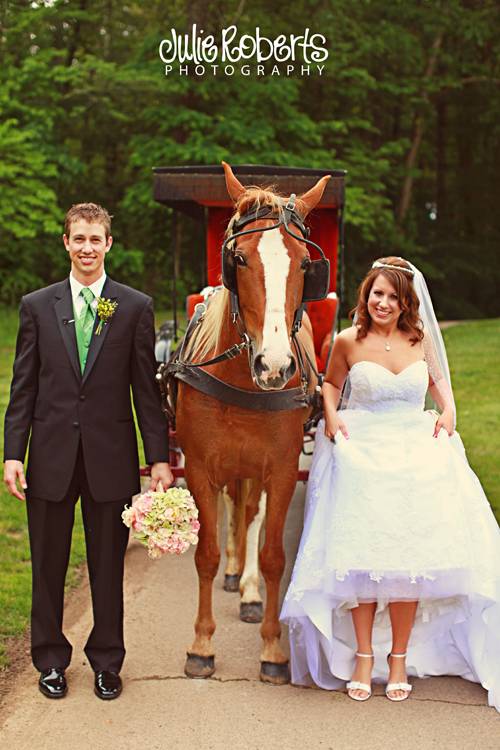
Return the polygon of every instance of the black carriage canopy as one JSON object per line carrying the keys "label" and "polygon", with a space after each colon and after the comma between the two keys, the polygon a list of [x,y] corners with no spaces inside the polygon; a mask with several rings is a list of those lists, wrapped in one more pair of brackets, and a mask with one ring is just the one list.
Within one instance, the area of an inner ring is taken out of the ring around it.
{"label": "black carriage canopy", "polygon": [[[205,218],[205,206],[227,205],[229,200],[222,165],[186,165],[171,167],[153,167],[154,179],[153,196],[156,201],[200,220]],[[310,189],[318,179],[329,174],[332,178],[328,183],[319,205],[343,209],[345,198],[345,170],[245,164],[236,166],[231,165],[233,172],[244,185],[254,185],[271,186],[280,193],[288,197],[292,192],[299,195]]]}
{"label": "black carriage canopy", "polygon": [[[181,213],[204,223],[206,232],[203,275],[204,285],[217,286],[220,282],[221,264],[220,251],[224,236],[224,230],[232,212],[232,202],[228,194],[222,165],[186,165],[182,166],[154,167],[154,175],[153,196],[156,201],[174,209],[171,231],[172,256],[177,257],[179,251],[176,224]],[[345,170],[246,164],[230,167],[244,186],[255,185],[269,187],[286,197],[294,193],[298,196],[306,192],[323,176],[331,175],[320,202],[306,222],[312,231],[311,238],[323,249],[331,267],[331,278],[330,291],[338,291],[342,299],[344,275],[343,240],[343,212],[345,200]],[[174,308],[175,304],[175,279],[172,279]],[[341,272],[337,280],[337,267]],[[174,261],[174,276],[177,265]]]}

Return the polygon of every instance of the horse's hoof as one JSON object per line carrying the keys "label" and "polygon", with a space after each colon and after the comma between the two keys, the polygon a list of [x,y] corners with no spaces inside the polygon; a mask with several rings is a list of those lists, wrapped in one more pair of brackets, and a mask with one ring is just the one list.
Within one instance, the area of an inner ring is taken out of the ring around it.
{"label": "horse's hoof", "polygon": [[289,662],[281,663],[275,663],[267,661],[261,661],[260,679],[261,681],[275,685],[284,685],[290,682]]}
{"label": "horse's hoof", "polygon": [[237,574],[226,574],[224,578],[224,583],[223,587],[226,592],[238,592],[239,588],[240,576]]}
{"label": "horse's hoof", "polygon": [[240,605],[240,618],[243,622],[252,623],[258,623],[262,622],[263,616],[263,606],[262,602],[252,602],[246,603],[242,602]]}
{"label": "horse's hoof", "polygon": [[214,674],[215,670],[215,658],[213,655],[207,657],[194,654],[187,652],[187,658],[185,664],[184,672],[187,677],[197,679],[195,678],[203,679],[208,678]]}

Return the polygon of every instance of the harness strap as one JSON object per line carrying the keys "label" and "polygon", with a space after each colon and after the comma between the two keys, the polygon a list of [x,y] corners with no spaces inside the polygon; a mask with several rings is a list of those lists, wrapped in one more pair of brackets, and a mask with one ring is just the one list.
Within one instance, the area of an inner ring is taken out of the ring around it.
{"label": "harness strap", "polygon": [[278,391],[262,392],[245,390],[228,384],[201,369],[191,370],[191,366],[178,362],[173,362],[166,366],[168,374],[186,383],[199,391],[224,403],[253,411],[283,411],[301,409],[308,407],[313,403],[314,394],[309,395],[299,387]]}
{"label": "harness strap", "polygon": [[248,342],[247,339],[238,344],[235,344],[220,354],[213,358],[200,362],[181,363],[192,367],[198,368],[215,364],[223,361],[232,359],[242,353],[242,351],[248,347]]}
{"label": "harness strap", "polygon": [[[324,252],[320,246],[309,238],[309,233],[308,229],[304,224],[294,209],[295,196],[292,193],[293,199],[292,205],[290,202],[280,211],[277,222],[270,227],[261,227],[245,230],[241,229],[248,224],[261,218],[266,218],[273,219],[275,215],[270,207],[263,207],[259,211],[249,212],[238,219],[233,226],[231,235],[225,238],[222,248],[223,255],[229,245],[238,237],[250,234],[270,231],[282,226],[288,234],[298,240],[314,247],[319,253],[322,259],[327,260]],[[302,237],[292,232],[289,226],[290,222],[298,228],[302,235]]]}
{"label": "harness strap", "polygon": [[250,349],[251,343],[249,338],[245,331],[241,332],[242,342],[233,345],[220,354],[210,359],[199,362],[194,362],[184,363],[183,355],[188,342],[197,327],[201,322],[203,316],[206,311],[206,305],[200,302],[196,307],[193,315],[189,323],[183,338],[177,350],[173,356],[175,360],[196,368],[215,364],[232,359],[241,354],[243,350]]}
{"label": "harness strap", "polygon": [[168,377],[168,363],[161,363],[157,371],[155,378],[159,386],[161,397],[161,407],[163,412],[174,429],[175,429],[175,424],[176,394],[173,394],[172,405],[169,400],[169,383],[173,382]]}
{"label": "harness strap", "polygon": [[305,357],[313,372],[317,378],[320,386],[322,384],[323,376],[318,371],[315,364],[311,359],[308,352],[306,347],[301,343],[296,335],[292,335],[292,340],[295,346],[298,357],[300,361],[301,370],[305,371],[303,360],[303,356]]}
{"label": "harness strap", "polygon": [[197,327],[206,311],[206,307],[205,303],[198,303],[195,307],[194,313],[189,321],[188,325],[177,351],[179,352],[178,356],[181,360],[183,357],[185,348],[192,334]]}

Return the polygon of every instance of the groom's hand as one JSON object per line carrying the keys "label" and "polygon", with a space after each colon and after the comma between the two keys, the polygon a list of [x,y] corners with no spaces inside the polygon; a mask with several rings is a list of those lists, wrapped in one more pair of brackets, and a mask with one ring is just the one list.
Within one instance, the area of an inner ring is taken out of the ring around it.
{"label": "groom's hand", "polygon": [[[6,460],[4,464],[4,482],[8,489],[9,493],[20,500],[26,500],[24,491],[27,487],[27,485],[24,473],[24,467],[22,462],[18,460]],[[17,482],[18,480],[22,489],[18,490]]]}
{"label": "groom's hand", "polygon": [[151,467],[151,477],[149,490],[154,491],[157,489],[159,482],[165,491],[173,482],[174,478],[168,463],[164,462],[156,462]]}

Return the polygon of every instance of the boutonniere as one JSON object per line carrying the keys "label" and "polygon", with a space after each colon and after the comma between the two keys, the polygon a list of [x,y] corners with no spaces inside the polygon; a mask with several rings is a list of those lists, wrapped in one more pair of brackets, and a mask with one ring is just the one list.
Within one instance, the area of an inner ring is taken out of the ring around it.
{"label": "boutonniere", "polygon": [[95,332],[96,335],[100,335],[103,328],[108,322],[114,314],[118,306],[118,302],[113,300],[102,297],[97,298],[97,315],[99,318],[99,323]]}

